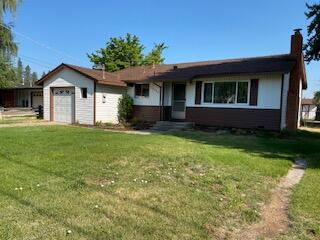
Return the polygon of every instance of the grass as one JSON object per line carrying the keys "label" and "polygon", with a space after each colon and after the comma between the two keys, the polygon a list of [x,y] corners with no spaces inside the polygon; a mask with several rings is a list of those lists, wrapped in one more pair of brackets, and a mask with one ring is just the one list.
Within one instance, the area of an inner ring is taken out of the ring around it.
{"label": "grass", "polygon": [[[281,176],[285,175],[295,157],[300,156],[308,157],[311,166],[302,182],[295,190],[290,210],[293,227],[286,237],[290,238],[298,233],[303,237],[316,239],[320,236],[317,227],[319,223],[319,170],[318,159],[320,142],[317,134],[303,133],[284,139],[275,138],[270,136],[248,136],[218,135],[196,132],[181,132],[174,135],[133,135],[62,126],[6,128],[0,129],[0,239],[211,239],[223,236],[228,237],[228,233],[259,220],[259,209],[262,203],[268,199],[270,192]],[[313,154],[308,153],[313,148]],[[308,201],[307,207],[303,202]]]}
{"label": "grass", "polygon": [[37,121],[37,119],[35,115],[27,115],[25,116],[0,116],[0,124],[11,124],[20,123],[33,122]]}
{"label": "grass", "polygon": [[298,153],[299,153],[308,160],[308,167],[304,177],[297,187],[293,188],[293,193],[289,211],[292,225],[289,233],[279,238],[280,239],[297,239],[301,240],[308,239],[320,239],[320,133],[319,129],[313,129],[315,128],[309,130],[310,132],[303,131],[295,137],[295,141],[299,144],[298,148],[291,150]]}

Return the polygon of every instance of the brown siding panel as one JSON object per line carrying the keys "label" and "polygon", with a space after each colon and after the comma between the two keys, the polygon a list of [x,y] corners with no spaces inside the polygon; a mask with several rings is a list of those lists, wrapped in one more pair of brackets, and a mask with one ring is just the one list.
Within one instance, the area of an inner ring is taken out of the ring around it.
{"label": "brown siding panel", "polygon": [[281,111],[278,109],[251,109],[229,108],[218,108],[196,107],[187,107],[186,114],[186,120],[194,123],[198,125],[212,126],[223,127],[248,128],[261,128],[269,130],[280,130],[280,123]]}
{"label": "brown siding panel", "polygon": [[202,87],[202,83],[201,81],[197,81],[196,83],[195,92],[195,104],[199,104],[197,105],[201,104],[201,99]]}
{"label": "brown siding panel", "polygon": [[138,120],[150,122],[155,122],[160,120],[161,113],[160,106],[142,106],[134,105],[133,112],[134,117],[138,119]]}
{"label": "brown siding panel", "polygon": [[250,105],[255,106],[257,106],[258,98],[258,90],[259,80],[257,79],[251,79],[250,88]]}

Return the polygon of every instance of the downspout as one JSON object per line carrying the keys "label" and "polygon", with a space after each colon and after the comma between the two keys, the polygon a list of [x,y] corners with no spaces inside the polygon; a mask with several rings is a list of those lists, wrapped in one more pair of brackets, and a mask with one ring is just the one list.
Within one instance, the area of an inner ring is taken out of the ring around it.
{"label": "downspout", "polygon": [[159,97],[160,113],[160,121],[164,120],[163,119],[163,94],[162,90],[163,92],[163,88],[162,86],[155,83],[153,84],[156,85],[158,88],[159,86],[160,93]]}

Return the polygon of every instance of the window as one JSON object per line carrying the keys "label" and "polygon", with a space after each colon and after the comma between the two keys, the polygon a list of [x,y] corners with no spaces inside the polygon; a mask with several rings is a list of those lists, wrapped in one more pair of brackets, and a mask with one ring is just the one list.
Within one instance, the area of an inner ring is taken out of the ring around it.
{"label": "window", "polygon": [[86,99],[87,97],[87,88],[81,88],[81,97]]}
{"label": "window", "polygon": [[203,102],[206,103],[229,104],[247,104],[248,102],[249,81],[233,81],[225,82],[217,81],[215,82],[207,83],[209,82],[204,83],[203,98]]}
{"label": "window", "polygon": [[138,97],[142,97],[140,96],[147,97],[149,96],[149,84],[135,84],[135,96]]}
{"label": "window", "polygon": [[248,101],[248,82],[238,82],[237,97],[237,103],[247,103]]}
{"label": "window", "polygon": [[205,83],[204,86],[204,102],[209,103],[213,102],[212,101],[212,83]]}
{"label": "window", "polygon": [[214,103],[235,103],[236,87],[236,82],[215,82],[214,85]]}

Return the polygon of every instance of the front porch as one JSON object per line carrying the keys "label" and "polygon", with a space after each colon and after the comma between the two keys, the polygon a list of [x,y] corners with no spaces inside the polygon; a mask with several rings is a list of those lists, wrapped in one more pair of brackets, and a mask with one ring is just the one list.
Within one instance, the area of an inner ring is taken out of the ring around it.
{"label": "front porch", "polygon": [[164,82],[155,82],[146,84],[142,83],[135,84],[129,87],[129,95],[133,98],[134,102],[134,117],[141,121],[152,122],[165,121],[182,122],[186,121],[187,91],[187,86],[193,86],[184,82],[174,82],[166,81]]}

